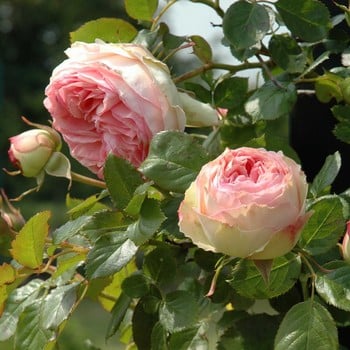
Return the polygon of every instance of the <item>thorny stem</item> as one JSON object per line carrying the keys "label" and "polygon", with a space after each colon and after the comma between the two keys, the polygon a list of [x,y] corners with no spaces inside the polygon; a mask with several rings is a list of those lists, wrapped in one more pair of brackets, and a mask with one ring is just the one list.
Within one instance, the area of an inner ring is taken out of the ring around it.
{"label": "thorny stem", "polygon": [[220,63],[209,62],[209,63],[203,65],[189,72],[183,74],[173,79],[174,82],[177,83],[187,80],[191,78],[199,75],[209,70],[214,69],[226,70],[232,73],[233,74],[239,71],[257,68],[261,68],[261,64],[258,62],[251,63],[247,62],[239,65],[232,65]]}
{"label": "thorny stem", "polygon": [[87,177],[83,175],[73,172],[71,172],[71,174],[72,180],[86,184],[96,187],[104,189],[108,188],[107,187],[105,183],[105,182]]}

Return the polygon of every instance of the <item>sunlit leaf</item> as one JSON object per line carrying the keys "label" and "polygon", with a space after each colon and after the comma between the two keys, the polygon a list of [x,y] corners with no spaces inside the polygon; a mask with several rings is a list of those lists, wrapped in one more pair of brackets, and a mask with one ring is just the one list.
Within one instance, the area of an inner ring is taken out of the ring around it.
{"label": "sunlit leaf", "polygon": [[106,42],[117,43],[123,43],[130,42],[136,36],[137,32],[136,28],[131,24],[123,19],[113,18],[99,18],[99,19],[90,21],[85,23],[75,31],[70,33],[70,39],[71,43],[78,41],[93,43],[97,38]]}
{"label": "sunlit leaf", "polygon": [[129,16],[135,19],[140,20],[151,21],[153,16],[153,15],[157,9],[158,5],[158,0],[124,0],[125,6],[126,11]]}
{"label": "sunlit leaf", "polygon": [[45,211],[37,214],[30,219],[24,226],[16,237],[12,243],[12,247],[11,252],[12,256],[22,265],[33,269],[38,267],[42,264],[45,242],[47,236],[49,231],[48,221],[51,215],[50,211]]}
{"label": "sunlit leaf", "polygon": [[302,302],[295,305],[287,312],[278,330],[275,340],[275,350],[298,350],[302,349],[307,350],[312,350],[316,349],[320,350],[339,349],[337,330],[334,321],[327,309],[318,303],[310,299],[308,301]]}
{"label": "sunlit leaf", "polygon": [[35,302],[37,297],[40,293],[41,288],[44,284],[44,281],[38,279],[34,279],[25,285],[14,290],[10,295],[7,300],[6,304],[5,309],[0,319],[0,341],[3,341],[9,338],[15,333],[18,321],[20,315],[27,306]]}
{"label": "sunlit leaf", "polygon": [[54,331],[49,329],[45,328],[42,323],[42,300],[41,300],[28,306],[27,306],[23,312],[20,316],[14,340],[16,350],[29,349],[44,349],[45,347],[54,336]]}

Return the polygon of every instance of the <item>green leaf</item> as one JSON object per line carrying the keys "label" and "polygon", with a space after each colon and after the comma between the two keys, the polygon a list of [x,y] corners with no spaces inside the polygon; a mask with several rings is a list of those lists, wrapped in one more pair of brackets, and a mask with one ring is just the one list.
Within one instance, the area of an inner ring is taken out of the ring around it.
{"label": "green leaf", "polygon": [[320,102],[327,103],[331,101],[334,98],[338,103],[343,100],[343,95],[340,87],[340,83],[342,78],[335,74],[330,73],[326,73],[318,78],[315,83],[315,88],[316,96]]}
{"label": "green leaf", "polygon": [[319,172],[315,177],[310,187],[310,191],[314,198],[318,196],[322,191],[332,184],[339,172],[341,165],[341,157],[338,151],[331,155],[327,156],[324,164]]}
{"label": "green leaf", "polygon": [[334,133],[337,138],[342,141],[348,143],[350,143],[350,120],[349,116],[350,110],[350,106],[346,105],[337,105],[331,108],[332,112],[335,117],[339,122],[336,126],[334,130]]}
{"label": "green leaf", "polygon": [[[167,332],[159,321],[154,326],[152,330],[151,337],[151,349],[154,350],[167,350]],[[179,350],[181,349],[176,349]]]}
{"label": "green leaf", "polygon": [[48,221],[51,215],[50,211],[46,211],[38,213],[34,216],[25,224],[16,237],[12,244],[11,255],[22,265],[34,269],[38,267],[42,264],[44,251],[45,241],[49,231]]}
{"label": "green leaf", "polygon": [[9,338],[15,333],[19,317],[26,307],[33,303],[35,303],[38,296],[44,283],[44,281],[37,279],[33,279],[25,285],[14,290],[7,299],[5,309],[0,319],[0,341],[3,341]]}
{"label": "green leaf", "polygon": [[123,159],[110,154],[107,158],[104,169],[104,178],[105,180],[112,199],[117,209],[122,210],[126,208],[132,198],[135,191],[143,182],[141,176],[135,168],[127,161]]}
{"label": "green leaf", "polygon": [[89,224],[91,222],[92,218],[91,216],[87,216],[83,215],[85,216],[81,216],[74,220],[66,222],[66,223],[58,228],[52,233],[53,239],[54,244],[58,244],[65,240],[66,240],[78,234],[83,230],[84,226]]}
{"label": "green leaf", "polygon": [[187,328],[191,326],[195,323],[197,319],[198,309],[198,305],[196,302],[196,300],[192,294],[186,291],[178,290],[167,294],[160,308],[159,313],[159,318],[160,322],[166,330],[172,333]]}
{"label": "green leaf", "polygon": [[299,245],[309,253],[313,255],[321,254],[326,252],[336,245],[343,232],[345,223],[344,210],[344,204],[340,197],[333,195],[321,197],[312,203],[312,204],[308,209],[314,212],[302,231],[299,241]]}
{"label": "green leaf", "polygon": [[116,233],[107,234],[103,236],[97,241],[95,246],[91,249],[87,257],[87,263],[86,270],[88,278],[91,279],[108,276],[113,274],[125,266],[134,256],[137,250],[137,246],[129,239],[124,234],[116,232]]}
{"label": "green leaf", "polygon": [[321,40],[326,37],[331,26],[330,19],[330,15],[326,6],[317,0],[293,0],[292,2],[289,0],[279,0],[275,5],[284,22],[293,35],[309,42],[313,42]]}
{"label": "green leaf", "polygon": [[245,111],[252,116],[255,121],[262,120],[273,120],[290,113],[297,99],[297,94],[295,85],[291,83],[278,82],[279,86],[278,87],[274,81],[269,81],[254,92],[252,96],[248,100],[245,105]]}
{"label": "green leaf", "polygon": [[74,283],[66,285],[58,286],[54,289],[52,289],[49,295],[43,300],[43,304],[41,310],[41,314],[40,321],[42,325],[45,329],[56,329],[63,321],[67,319],[72,311],[75,304],[76,298],[76,290],[79,283]]}
{"label": "green leaf", "polygon": [[126,295],[125,293],[121,293],[121,294],[113,307],[111,311],[111,319],[108,325],[106,336],[106,340],[107,339],[114,335],[118,329],[122,322],[131,302],[131,298]]}
{"label": "green leaf", "polygon": [[172,254],[170,249],[166,246],[160,246],[153,250],[145,256],[144,265],[144,270],[155,282],[166,284],[173,280],[176,274],[176,261]]}
{"label": "green leaf", "polygon": [[248,89],[248,78],[238,77],[233,77],[226,79],[222,80],[215,88],[214,93],[214,102],[217,107],[228,108],[233,108],[238,106],[242,104],[246,100]]}
{"label": "green leaf", "polygon": [[144,243],[153,236],[160,227],[162,223],[165,219],[165,217],[161,210],[157,201],[152,199],[145,199],[141,208],[140,215],[139,219],[135,223],[130,224],[126,232],[128,236],[135,244],[140,245]]}
{"label": "green leaf", "polygon": [[332,305],[338,308],[346,311],[350,311],[350,272],[349,265],[345,262],[343,267],[337,268],[328,273],[324,274],[317,274],[315,283],[316,289],[318,293],[327,303]]}
{"label": "green leaf", "polygon": [[193,51],[196,56],[203,62],[206,63],[211,62],[212,58],[212,50],[210,46],[206,40],[202,37],[197,35],[192,35],[191,37],[190,35],[190,40],[195,44],[193,47]]}
{"label": "green leaf", "polygon": [[144,275],[140,273],[136,273],[132,275],[123,280],[122,284],[122,288],[125,294],[129,296],[131,298],[139,298],[147,294],[149,290],[149,282],[145,275]]}
{"label": "green leaf", "polygon": [[141,165],[139,169],[145,176],[152,180],[161,187],[167,190],[177,192],[184,192],[195,179],[202,166],[209,161],[207,153],[201,145],[188,134],[176,131],[164,131],[155,135],[151,143],[149,154],[145,161]]}
{"label": "green leaf", "polygon": [[192,328],[187,328],[181,331],[171,334],[169,344],[169,350],[183,350],[192,349],[193,341],[195,337],[196,337],[199,330],[198,327],[190,327]]}
{"label": "green leaf", "polygon": [[310,300],[296,304],[286,314],[278,330],[275,340],[275,350],[312,350],[316,349],[320,350],[339,349],[337,330],[333,319],[327,309],[318,303],[310,299]]}
{"label": "green leaf", "polygon": [[135,307],[134,312],[132,318],[132,324],[133,338],[138,349],[142,349],[149,350],[151,349],[151,336],[153,328],[158,320],[157,314],[151,313],[146,312],[145,303],[142,297]]}
{"label": "green leaf", "polygon": [[306,52],[302,51],[301,49],[295,40],[289,36],[285,34],[279,35],[273,35],[270,40],[269,45],[269,50],[271,54],[272,58],[275,62],[279,66],[286,71],[290,73],[299,73],[303,71],[307,61]]}
{"label": "green leaf", "polygon": [[270,17],[265,7],[256,3],[250,3],[246,1],[238,1],[231,5],[226,12],[223,19],[223,31],[226,39],[233,45],[236,50],[249,48],[264,38],[265,34],[270,30]]}
{"label": "green leaf", "polygon": [[235,349],[246,350],[269,350],[273,349],[274,338],[277,332],[280,318],[275,316],[270,316],[264,313],[265,314],[250,315],[237,320],[231,321],[231,327],[225,331],[225,332],[221,337],[217,349],[220,350],[231,350]]}
{"label": "green leaf", "polygon": [[53,278],[57,278],[63,274],[68,272],[69,271],[74,271],[75,274],[75,269],[80,265],[82,265],[86,258],[86,254],[74,254],[76,253],[68,254],[64,254],[64,255],[57,258],[57,268],[55,272],[54,272],[52,276]]}
{"label": "green leaf", "polygon": [[133,18],[138,20],[151,21],[153,16],[153,15],[157,9],[158,5],[158,0],[124,0],[125,8],[128,15]]}
{"label": "green leaf", "polygon": [[253,299],[263,299],[276,297],[287,292],[294,285],[300,274],[301,264],[299,257],[291,253],[274,259],[269,278],[268,284],[266,284],[261,274],[251,260],[243,259],[235,266],[232,272],[232,277],[228,282],[239,294],[245,297]]}
{"label": "green leaf", "polygon": [[42,320],[42,300],[32,304],[27,307],[20,316],[14,341],[15,345],[15,350],[33,349],[45,349],[45,347],[55,336],[54,331],[43,327]]}
{"label": "green leaf", "polygon": [[93,43],[97,38],[106,42],[117,43],[122,43],[131,42],[136,35],[137,31],[135,27],[131,24],[123,19],[113,18],[100,18],[96,20],[89,21],[84,24],[75,31],[70,33],[70,39],[71,43],[78,41]]}

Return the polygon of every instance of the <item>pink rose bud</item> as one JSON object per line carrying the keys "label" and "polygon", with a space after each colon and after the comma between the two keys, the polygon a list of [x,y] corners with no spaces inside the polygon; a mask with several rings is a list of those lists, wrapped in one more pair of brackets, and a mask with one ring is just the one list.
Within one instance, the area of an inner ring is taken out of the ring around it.
{"label": "pink rose bud", "polygon": [[311,214],[305,212],[306,198],[308,187],[305,176],[298,164],[282,154],[262,149],[244,147],[232,150],[227,148],[219,157],[203,166],[196,179],[187,190],[184,199],[179,208],[179,229],[198,246],[203,249],[226,254],[230,256],[257,260],[264,259],[271,259],[286,254],[295,246],[303,226]]}
{"label": "pink rose bud", "polygon": [[47,96],[43,103],[53,117],[53,127],[62,134],[69,147],[71,155],[101,178],[103,177],[103,167],[107,156],[110,153],[130,161],[134,166],[138,167],[148,154],[150,142],[154,134],[164,130],[184,130],[185,124],[185,114],[175,85],[172,80],[167,66],[153,57],[151,53],[142,46],[134,44],[110,44],[102,42],[91,43],[75,42],[66,52],[68,58],[55,68],[45,92]]}
{"label": "pink rose bud", "polygon": [[2,223],[0,226],[7,226],[7,228],[15,231],[19,231],[23,226],[25,223],[25,221],[19,210],[18,210],[11,204],[6,195],[3,189],[0,189],[0,215]]}
{"label": "pink rose bud", "polygon": [[41,129],[32,129],[10,138],[10,147],[8,152],[11,162],[18,168],[19,168],[23,176],[28,177],[36,177],[43,171],[45,166],[54,152],[58,150],[61,146],[60,140],[57,133],[54,130],[50,131]]}
{"label": "pink rose bud", "polygon": [[350,234],[350,221],[347,222],[347,228],[344,237],[343,236],[342,247],[341,245],[342,251],[343,259],[348,262],[350,262],[350,246],[349,242]]}

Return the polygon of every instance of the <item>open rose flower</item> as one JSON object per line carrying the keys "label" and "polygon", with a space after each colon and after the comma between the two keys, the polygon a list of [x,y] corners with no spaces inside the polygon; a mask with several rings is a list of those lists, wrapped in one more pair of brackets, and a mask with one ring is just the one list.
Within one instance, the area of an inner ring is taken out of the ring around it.
{"label": "open rose flower", "polygon": [[302,228],[311,214],[305,212],[305,203],[308,188],[306,178],[299,165],[281,153],[258,149],[245,147],[232,150],[228,148],[216,159],[203,166],[195,181],[189,187],[179,209],[179,222],[180,230],[198,246],[203,249],[226,254],[234,257],[249,258],[256,260],[265,259],[271,259],[286,254],[295,246]]}
{"label": "open rose flower", "polygon": [[167,66],[154,58],[150,52],[141,46],[134,44],[109,44],[101,42],[91,43],[75,42],[66,52],[68,58],[55,68],[45,92],[47,96],[43,103],[53,117],[53,127],[62,134],[70,149],[71,155],[101,178],[103,177],[103,166],[109,153],[128,160],[136,167],[145,159],[148,153],[150,141],[155,133],[165,130],[184,130],[185,124],[185,116],[176,87],[171,79]]}

